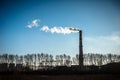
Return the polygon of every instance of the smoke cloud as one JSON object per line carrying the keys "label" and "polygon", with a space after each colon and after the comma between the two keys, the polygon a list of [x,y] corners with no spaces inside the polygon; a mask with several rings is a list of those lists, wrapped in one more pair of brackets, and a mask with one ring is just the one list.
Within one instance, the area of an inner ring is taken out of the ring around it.
{"label": "smoke cloud", "polygon": [[[75,31],[76,30],[71,30],[71,28],[69,27],[63,27],[65,28],[61,27],[54,27],[50,28],[47,26],[43,26],[41,29],[41,31],[49,32],[54,33],[63,34],[67,34],[79,32],[77,30]],[[72,29],[74,29],[73,27]]]}
{"label": "smoke cloud", "polygon": [[[68,27],[58,27],[56,26],[51,28],[51,27],[46,26],[42,26],[42,28],[40,28],[41,31],[53,33],[64,34],[76,33],[80,30],[79,29]],[[40,27],[39,22],[40,24],[40,20],[39,19],[36,19],[32,20],[29,24],[28,22],[27,28]]]}
{"label": "smoke cloud", "polygon": [[40,20],[38,19],[34,19],[34,20],[26,26],[29,28],[38,27],[39,25]]}

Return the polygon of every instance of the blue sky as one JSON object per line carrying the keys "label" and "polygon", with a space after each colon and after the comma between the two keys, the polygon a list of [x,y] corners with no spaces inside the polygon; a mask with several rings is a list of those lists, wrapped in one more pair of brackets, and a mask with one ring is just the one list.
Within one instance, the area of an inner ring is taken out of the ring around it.
{"label": "blue sky", "polygon": [[[78,33],[74,33],[63,35],[65,34],[52,33],[39,30],[44,26],[48,26],[49,28],[56,27],[64,27],[62,28],[68,27],[72,27],[81,29],[83,32],[83,41],[84,53],[92,52],[95,53],[102,53],[104,54],[109,53],[113,53],[120,54],[120,4],[119,0],[2,0],[0,3],[0,53],[24,54],[31,53],[41,53],[41,52],[55,55],[58,54],[68,54],[73,56],[78,53]],[[33,25],[32,29],[26,26],[31,25],[34,20],[38,20],[37,25]]]}

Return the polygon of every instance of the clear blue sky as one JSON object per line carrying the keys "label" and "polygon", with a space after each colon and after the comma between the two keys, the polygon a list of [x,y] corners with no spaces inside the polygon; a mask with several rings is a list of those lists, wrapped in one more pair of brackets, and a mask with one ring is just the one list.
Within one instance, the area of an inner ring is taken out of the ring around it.
{"label": "clear blue sky", "polygon": [[[5,53],[19,54],[36,53],[40,53],[42,52],[52,54],[54,55],[59,54],[63,54],[65,53],[73,56],[78,53],[78,33],[73,33],[68,35],[58,34],[46,32],[41,31],[40,28],[45,25],[51,27],[55,27],[53,26],[60,27],[58,26],[67,27],[71,27],[78,28],[83,30],[83,41],[84,53],[92,52],[97,53],[115,53],[120,54],[120,1],[118,0],[53,0],[2,0],[0,2],[0,54]],[[31,22],[36,19],[40,20],[39,21],[38,26],[39,27],[27,28],[27,25],[31,24]]]}

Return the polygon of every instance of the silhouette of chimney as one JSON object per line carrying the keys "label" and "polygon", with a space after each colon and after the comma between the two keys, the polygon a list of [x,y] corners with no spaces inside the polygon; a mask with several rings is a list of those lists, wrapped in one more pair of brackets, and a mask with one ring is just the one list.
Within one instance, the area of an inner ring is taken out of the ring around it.
{"label": "silhouette of chimney", "polygon": [[79,66],[83,66],[84,65],[83,62],[83,52],[82,39],[82,30],[74,28],[69,28],[70,30],[75,31],[79,31]]}
{"label": "silhouette of chimney", "polygon": [[79,30],[79,66],[83,66],[83,51],[82,38],[82,30]]}

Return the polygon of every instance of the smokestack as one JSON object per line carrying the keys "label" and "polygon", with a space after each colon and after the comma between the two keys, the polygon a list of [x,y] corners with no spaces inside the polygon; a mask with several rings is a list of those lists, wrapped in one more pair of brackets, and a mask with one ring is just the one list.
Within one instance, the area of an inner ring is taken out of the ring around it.
{"label": "smokestack", "polygon": [[82,39],[82,30],[79,30],[79,66],[83,66],[83,52]]}
{"label": "smokestack", "polygon": [[83,52],[82,39],[82,30],[74,28],[69,28],[70,30],[75,31],[79,31],[79,66],[83,66]]}

